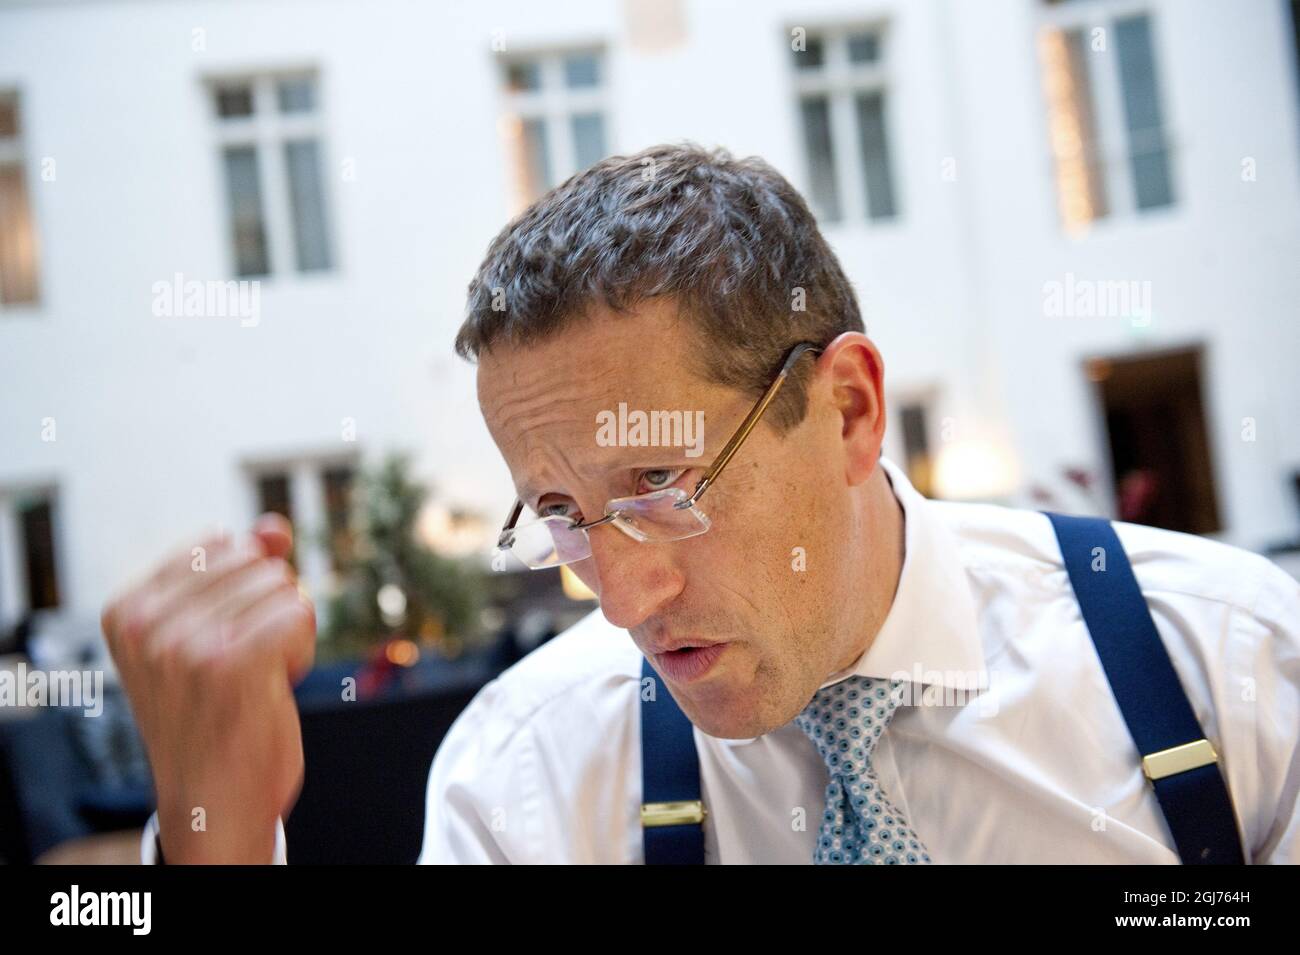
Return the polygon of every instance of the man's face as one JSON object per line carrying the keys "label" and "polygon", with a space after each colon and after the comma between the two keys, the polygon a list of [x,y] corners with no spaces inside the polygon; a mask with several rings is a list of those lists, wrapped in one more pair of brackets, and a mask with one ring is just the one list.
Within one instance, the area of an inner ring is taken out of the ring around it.
{"label": "man's face", "polygon": [[[803,423],[781,437],[761,422],[699,503],[712,525],[704,535],[673,542],[637,542],[609,523],[588,531],[593,555],[569,566],[596,593],[607,620],[626,631],[664,679],[686,715],[705,733],[722,738],[754,738],[790,721],[830,673],[851,661],[872,622],[859,616],[873,565],[862,543],[872,536],[855,497],[875,467],[881,429],[873,424],[875,440],[850,426],[843,411],[863,405],[819,367]],[[523,501],[536,512],[573,515],[586,522],[602,517],[609,499],[676,486],[690,492],[750,410],[755,397],[700,379],[693,371],[701,340],[668,299],[652,299],[628,315],[599,311],[544,342],[523,347],[497,346],[479,358],[478,391],[482,411]],[[703,454],[688,456],[689,447],[606,446],[598,437],[602,412],[618,415],[620,402],[631,411],[680,411],[695,420],[704,413]],[[720,649],[671,651],[672,666],[656,651],[682,644],[724,644]],[[686,659],[711,662],[703,673],[684,675]]]}

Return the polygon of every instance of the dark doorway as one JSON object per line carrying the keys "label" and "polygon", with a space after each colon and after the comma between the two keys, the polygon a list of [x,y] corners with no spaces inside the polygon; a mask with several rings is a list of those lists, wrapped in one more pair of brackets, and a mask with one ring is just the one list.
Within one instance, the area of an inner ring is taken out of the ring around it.
{"label": "dark doorway", "polygon": [[18,511],[28,588],[28,608],[32,611],[59,607],[61,602],[55,551],[53,500],[48,497],[40,497],[19,504]]}
{"label": "dark doorway", "polygon": [[1121,520],[1191,533],[1208,534],[1221,529],[1202,394],[1203,350],[1199,347],[1134,356],[1090,359],[1085,367],[1097,390],[1109,444],[1117,517]]}

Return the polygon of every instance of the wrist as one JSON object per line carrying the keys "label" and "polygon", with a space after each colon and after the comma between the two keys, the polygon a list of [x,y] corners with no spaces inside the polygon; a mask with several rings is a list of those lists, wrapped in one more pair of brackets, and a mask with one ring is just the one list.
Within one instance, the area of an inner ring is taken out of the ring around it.
{"label": "wrist", "polygon": [[280,830],[277,816],[266,819],[231,818],[223,824],[215,824],[209,815],[206,828],[197,830],[193,829],[191,813],[170,814],[159,811],[157,841],[158,861],[171,865],[184,864],[271,864],[279,856]]}

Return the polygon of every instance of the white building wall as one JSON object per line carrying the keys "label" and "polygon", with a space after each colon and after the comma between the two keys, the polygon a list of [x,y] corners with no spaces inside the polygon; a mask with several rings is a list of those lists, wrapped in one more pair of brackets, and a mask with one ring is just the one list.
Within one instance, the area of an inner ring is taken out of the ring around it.
{"label": "white building wall", "polygon": [[[999,437],[1023,485],[1076,462],[1103,470],[1103,445],[1080,363],[1085,356],[1201,340],[1208,348],[1207,402],[1225,538],[1251,547],[1298,531],[1285,474],[1300,465],[1294,310],[1300,283],[1294,264],[1300,221],[1296,82],[1282,3],[1152,2],[1163,108],[1176,137],[1174,209],[1103,223],[1083,239],[1066,238],[1058,222],[1035,40],[1040,7],[1030,0],[788,3],[765,0],[684,3],[684,42],[652,53],[629,40],[625,3],[104,2],[0,5],[0,86],[21,89],[29,185],[41,247],[41,304],[0,312],[0,488],[51,477],[58,482],[61,579],[71,613],[93,620],[106,596],[192,530],[211,523],[242,530],[253,514],[245,461],[410,447],[444,499],[502,517],[513,490],[476,409],[473,369],[450,352],[466,286],[488,243],[512,213],[498,123],[501,105],[493,35],[515,50],[600,42],[609,48],[610,148],[621,153],[681,138],[760,155],[806,186],[788,50],[790,26],[884,19],[890,26],[890,143],[901,216],[893,223],[826,230],[860,291],[867,326],[882,348],[891,390],[941,389],[935,411],[963,433]],[[221,280],[231,275],[221,170],[202,79],[211,75],[302,66],[319,69],[335,269],[324,275],[277,274],[261,282],[261,322],[155,317],[152,286],[173,276]],[[1044,317],[1042,283],[1071,271],[1084,278],[1151,280],[1156,317],[1142,333],[1112,322]],[[1246,446],[1237,437],[1243,416],[1258,419],[1259,440]],[[1240,183],[1241,157],[1258,157],[1259,181]],[[56,419],[56,441],[40,440],[44,418]],[[43,157],[56,161],[53,182],[39,177]],[[956,181],[940,178],[944,159],[956,159]],[[356,421],[356,443],[343,440],[344,418]]]}

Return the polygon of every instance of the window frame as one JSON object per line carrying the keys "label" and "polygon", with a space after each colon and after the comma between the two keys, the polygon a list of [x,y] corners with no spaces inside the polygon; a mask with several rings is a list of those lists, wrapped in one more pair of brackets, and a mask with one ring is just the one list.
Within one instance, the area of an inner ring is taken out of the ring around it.
{"label": "window frame", "polygon": [[16,167],[19,171],[28,220],[28,238],[31,248],[31,297],[7,302],[0,299],[0,314],[38,311],[43,303],[39,218],[32,174],[33,165],[27,150],[27,124],[25,120],[25,97],[23,89],[17,85],[0,86],[0,99],[12,100],[16,119],[16,131],[11,135],[0,135],[0,166]]}
{"label": "window frame", "polygon": [[349,496],[355,495],[365,467],[365,453],[359,448],[355,451],[323,451],[247,457],[238,464],[246,503],[245,512],[250,522],[263,512],[259,484],[267,477],[284,476],[294,534],[293,556],[302,582],[313,593],[334,594],[342,581],[344,568],[335,567],[326,475],[331,470],[346,469],[351,472]]}
{"label": "window frame", "polygon": [[[495,75],[500,98],[501,132],[507,170],[511,178],[516,212],[521,211],[547,191],[581,170],[577,164],[577,141],[573,129],[573,119],[581,114],[597,113],[602,120],[606,156],[616,153],[612,103],[612,58],[606,44],[586,43],[557,47],[534,48],[493,54]],[[545,130],[545,144],[552,182],[543,184],[541,194],[531,195],[526,174],[521,174],[520,159],[514,152],[523,137],[523,124],[530,120],[540,120]],[[572,88],[565,83],[565,62],[569,57],[592,55],[598,60],[598,77],[595,86]],[[512,66],[534,62],[538,66],[539,82],[537,90],[512,90],[509,86],[509,71]]]}
{"label": "window frame", "polygon": [[[60,481],[51,477],[9,481],[0,485],[0,632],[7,631],[27,614],[39,614],[62,618],[75,604],[74,581],[68,572],[67,544],[64,523],[65,519]],[[25,557],[20,505],[29,501],[44,501],[50,507],[52,561],[57,597],[56,606],[34,610],[29,603],[31,582],[28,576]]]}
{"label": "window frame", "polygon": [[[897,153],[899,141],[894,102],[899,86],[892,54],[894,31],[890,20],[883,18],[787,24],[783,47],[792,93],[793,126],[803,171],[803,195],[813,196],[813,162],[808,150],[801,111],[804,100],[810,96],[826,96],[829,109],[832,169],[840,213],[836,218],[817,217],[822,228],[852,227],[884,228],[901,222],[904,216],[903,190]],[[872,217],[866,183],[866,165],[860,146],[861,131],[855,109],[858,95],[880,93],[892,211],[886,215]],[[791,46],[793,29],[804,29],[807,42],[817,38],[823,42],[823,64],[815,68],[798,68]],[[849,37],[862,32],[876,35],[879,55],[870,63],[854,64],[848,59]]]}
{"label": "window frame", "polygon": [[[1042,142],[1046,144],[1048,175],[1055,200],[1055,222],[1069,236],[1176,213],[1187,198],[1180,186],[1178,155],[1182,145],[1171,120],[1173,100],[1162,59],[1160,14],[1153,0],[1096,0],[1052,3],[1047,0],[1036,0],[1037,14],[1031,26],[1035,54],[1032,58],[1042,109]],[[1107,49],[1101,62],[1088,62],[1088,95],[1096,136],[1095,150],[1106,200],[1104,214],[1072,224],[1064,212],[1058,172],[1058,155],[1052,145],[1051,120],[1052,105],[1047,86],[1042,46],[1049,31],[1082,31],[1085,47],[1090,43],[1092,30],[1105,28]],[[1137,205],[1137,182],[1132,166],[1133,155],[1124,102],[1124,92],[1116,33],[1118,21],[1145,16],[1149,25],[1153,68],[1160,111],[1170,202],[1142,209]]]}
{"label": "window frame", "polygon": [[[301,281],[340,274],[341,266],[340,232],[336,220],[339,207],[332,174],[324,104],[327,88],[323,72],[309,65],[287,68],[214,73],[202,77],[203,93],[214,149],[215,177],[221,200],[227,274],[234,279],[264,282],[289,278]],[[268,269],[263,273],[240,274],[234,231],[233,209],[224,162],[225,152],[230,148],[249,147],[255,151]],[[322,211],[328,264],[323,267],[300,268],[289,166],[285,152],[288,143],[304,140],[317,143]],[[315,99],[312,110],[287,113],[279,111],[278,85],[282,80],[309,79],[313,82]],[[217,110],[216,98],[219,89],[249,86],[252,92],[252,114],[246,117],[222,117]]]}

